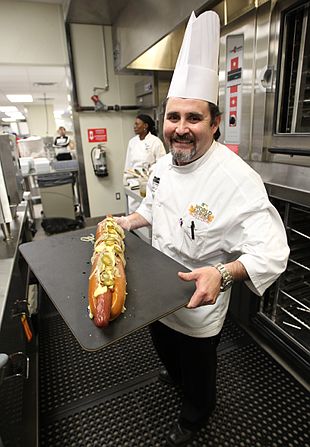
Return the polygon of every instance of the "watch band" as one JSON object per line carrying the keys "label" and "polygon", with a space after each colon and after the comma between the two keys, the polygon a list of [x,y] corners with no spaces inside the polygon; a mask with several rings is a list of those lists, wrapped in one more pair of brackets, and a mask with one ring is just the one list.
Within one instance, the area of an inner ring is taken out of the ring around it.
{"label": "watch band", "polygon": [[219,263],[213,266],[220,272],[220,273],[222,277],[222,281],[220,289],[221,291],[225,291],[229,289],[232,286],[233,282],[233,278],[229,271],[228,271],[222,263]]}

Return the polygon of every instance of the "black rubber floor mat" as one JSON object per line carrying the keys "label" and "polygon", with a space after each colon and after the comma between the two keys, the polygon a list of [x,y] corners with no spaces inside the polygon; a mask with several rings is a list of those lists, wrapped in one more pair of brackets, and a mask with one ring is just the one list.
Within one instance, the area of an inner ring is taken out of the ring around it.
{"label": "black rubber floor mat", "polygon": [[100,351],[88,352],[81,348],[63,321],[58,315],[44,321],[45,325],[40,337],[40,351],[39,355],[40,375],[40,406],[41,414],[72,404],[76,405],[79,400],[96,398],[96,394],[104,392],[145,374],[151,371],[156,371],[161,365],[152,344],[148,329],[143,329]]}
{"label": "black rubber floor mat", "polygon": [[[24,380],[22,376],[13,376],[5,379],[2,383],[0,389],[0,433],[5,447],[15,447],[21,445],[22,417],[22,403]],[[2,444],[0,438],[0,446]]]}
{"label": "black rubber floor mat", "polygon": [[[157,375],[160,363],[154,350],[147,329],[142,330],[99,352],[89,353],[81,350],[69,332],[59,319],[53,317],[48,321],[41,339],[40,369],[41,447],[89,447],[166,446],[165,438],[173,422],[177,420],[181,395],[174,387],[158,382]],[[229,319],[225,325],[226,334],[219,347],[218,398],[217,408],[206,427],[199,432],[189,446],[198,447],[309,447],[309,398],[304,390],[294,379],[232,323]],[[231,341],[231,350],[226,348]],[[242,338],[243,344],[238,343]]]}

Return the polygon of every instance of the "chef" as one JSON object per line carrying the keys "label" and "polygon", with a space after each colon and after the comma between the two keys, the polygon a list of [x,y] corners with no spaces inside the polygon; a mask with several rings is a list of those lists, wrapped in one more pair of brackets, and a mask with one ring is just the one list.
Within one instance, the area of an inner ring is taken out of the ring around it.
{"label": "chef", "polygon": [[62,161],[60,160],[65,160],[72,159],[72,155],[69,151],[69,149],[73,149],[73,143],[68,135],[66,135],[66,130],[62,125],[58,130],[59,135],[55,138],[53,146],[55,149],[56,159]]}
{"label": "chef", "polygon": [[217,106],[218,84],[219,19],[216,13],[208,11],[196,18],[194,12],[189,20],[169,90],[164,120],[163,135],[171,152],[158,161],[149,180],[146,197],[135,213],[118,219],[118,223],[125,229],[129,230],[148,225],[152,226],[152,245],[192,271],[188,273],[178,273],[182,280],[195,282],[196,289],[187,306],[150,325],[154,345],[167,370],[159,375],[162,380],[171,381],[181,387],[183,398],[177,423],[172,428],[167,439],[168,445],[175,446],[186,445],[205,424],[216,406],[216,352],[229,303],[232,283],[243,280],[255,294],[261,296],[286,268],[289,251],[285,230],[279,215],[268,199],[264,185],[259,175],[238,156],[217,141],[221,116]]}
{"label": "chef", "polygon": [[[138,184],[136,177],[132,178],[132,174],[129,173],[135,169],[137,169],[141,173],[149,171],[154,163],[161,157],[167,153],[161,140],[157,136],[154,120],[147,114],[138,114],[134,123],[134,131],[136,135],[130,139],[128,144],[124,169],[124,184],[134,185]],[[128,197],[128,208],[130,213],[136,210],[140,204],[140,200],[137,200],[131,197]],[[140,180],[144,180],[142,176]]]}
{"label": "chef", "polygon": [[70,138],[67,134],[66,136],[66,130],[65,128],[61,126],[58,130],[58,135],[55,139],[54,142],[54,146],[57,148],[68,148],[70,144]]}

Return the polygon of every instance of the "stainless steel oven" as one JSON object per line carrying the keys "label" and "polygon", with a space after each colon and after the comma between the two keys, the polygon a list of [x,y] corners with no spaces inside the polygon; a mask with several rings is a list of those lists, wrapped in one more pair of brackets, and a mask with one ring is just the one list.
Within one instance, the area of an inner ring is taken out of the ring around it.
{"label": "stainless steel oven", "polygon": [[310,349],[310,264],[309,260],[310,240],[310,34],[310,1],[283,0],[264,2],[223,26],[221,30],[220,61],[220,89],[219,104],[223,114],[223,123],[221,127],[222,141],[233,149],[261,175],[270,198],[281,215],[287,232],[291,253],[286,271],[261,299],[252,295],[244,287],[235,294],[230,309],[244,324],[256,329],[288,357],[304,372],[309,367]]}
{"label": "stainless steel oven", "polygon": [[[243,15],[222,28],[220,54],[220,90],[219,103],[223,114],[222,139],[224,143],[236,145],[240,155],[246,160],[276,162],[310,166],[310,31],[309,1],[284,0],[273,2],[269,1]],[[240,77],[232,82],[230,76],[233,70],[235,63],[240,71]]]}
{"label": "stainless steel oven", "polygon": [[272,37],[270,41],[268,66],[270,71],[267,84],[266,99],[265,140],[265,160],[306,165],[310,164],[310,62],[310,20],[309,11],[310,1],[294,2],[290,0],[276,3],[271,15],[271,29]]}

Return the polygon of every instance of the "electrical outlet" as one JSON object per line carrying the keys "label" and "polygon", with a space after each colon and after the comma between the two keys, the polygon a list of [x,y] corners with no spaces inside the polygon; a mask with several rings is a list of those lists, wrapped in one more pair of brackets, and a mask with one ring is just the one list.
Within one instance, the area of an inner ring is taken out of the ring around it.
{"label": "electrical outlet", "polygon": [[116,200],[120,200],[121,196],[120,192],[118,192],[114,195],[116,196]]}

